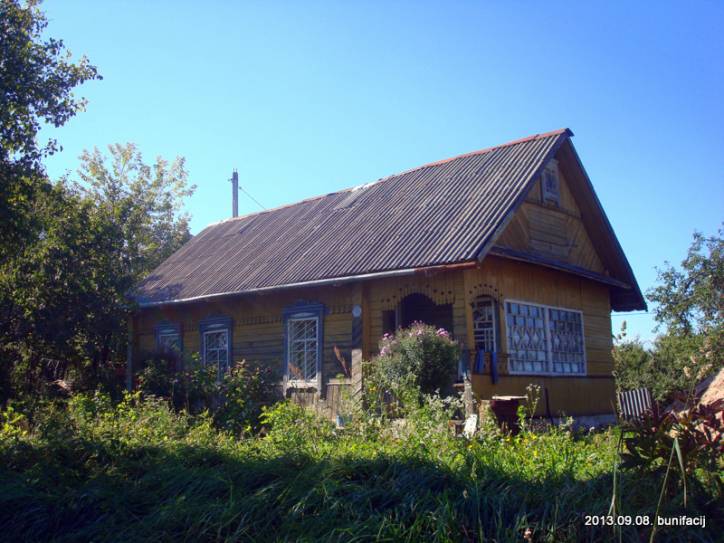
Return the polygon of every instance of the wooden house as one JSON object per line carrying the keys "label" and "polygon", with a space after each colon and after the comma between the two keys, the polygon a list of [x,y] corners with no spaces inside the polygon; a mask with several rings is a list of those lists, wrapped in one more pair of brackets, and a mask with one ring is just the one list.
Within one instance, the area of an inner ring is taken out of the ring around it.
{"label": "wooden house", "polygon": [[460,369],[469,373],[474,391],[480,398],[523,393],[530,382],[540,384],[546,392],[544,409],[553,415],[597,415],[613,413],[611,312],[647,308],[632,271],[572,143],[572,131],[565,129],[538,135],[426,165],[359,186],[266,211],[233,218],[208,226],[154,271],[138,288],[128,369],[154,349],[174,347],[186,353],[197,352],[205,364],[217,364],[222,372],[233,359],[267,361],[283,373],[285,389],[304,390],[323,398],[330,382],[343,372],[334,351],[335,345],[353,365],[374,355],[382,334],[418,320],[448,329],[465,350]]}

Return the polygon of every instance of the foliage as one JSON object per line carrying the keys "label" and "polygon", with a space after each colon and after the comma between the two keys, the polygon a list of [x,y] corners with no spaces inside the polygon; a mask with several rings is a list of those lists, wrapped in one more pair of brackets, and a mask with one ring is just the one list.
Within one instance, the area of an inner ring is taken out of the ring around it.
{"label": "foliage", "polygon": [[625,326],[617,337],[613,351],[617,387],[622,390],[644,387],[649,389],[656,400],[669,401],[678,393],[690,390],[694,383],[706,377],[723,366],[724,338],[724,260],[722,256],[721,229],[717,236],[706,237],[696,232],[686,258],[678,269],[667,264],[659,273],[657,286],[648,292],[648,299],[654,303],[656,320],[665,329],[650,348],[646,348],[639,339],[627,337]]}
{"label": "foliage", "polygon": [[0,200],[0,262],[4,261],[25,240],[37,232],[34,226],[33,199],[50,188],[44,174],[41,159],[59,149],[55,139],[39,145],[37,136],[43,123],[59,127],[84,108],[85,100],[76,98],[73,93],[74,88],[86,81],[100,78],[95,67],[84,57],[74,64],[62,40],[45,37],[47,19],[38,7],[39,2],[31,0],[23,4],[17,0],[0,0],[0,177],[2,185]]}
{"label": "foliage", "polygon": [[114,369],[125,362],[128,314],[131,309],[127,296],[132,286],[166,256],[189,238],[187,217],[179,213],[180,199],[190,194],[182,161],[178,160],[171,169],[160,157],[153,168],[144,164],[133,146],[116,146],[112,170],[123,174],[110,174],[98,152],[83,158],[82,175],[86,186],[58,183],[33,202],[35,219],[42,229],[42,235],[0,265],[0,313],[4,325],[0,333],[0,352],[6,369],[2,389],[3,397],[27,393],[43,393],[45,384],[59,379],[73,381],[76,388],[93,389],[100,383],[118,387]]}
{"label": "foliage", "polygon": [[411,390],[429,394],[438,391],[448,392],[451,387],[460,355],[459,346],[449,336],[448,331],[417,322],[406,329],[400,329],[394,334],[385,334],[381,340],[379,355],[365,366],[365,383],[368,400],[391,394],[401,400]]}
{"label": "foliage", "polygon": [[[393,432],[391,424],[363,434],[354,426],[342,432],[297,406],[286,402],[265,410],[266,435],[238,437],[214,428],[209,414],[190,415],[170,409],[167,401],[128,394],[116,405],[104,394],[75,395],[63,410],[48,405],[30,417],[34,422],[24,435],[0,436],[0,530],[8,540],[55,540],[134,541],[163,540],[320,541],[521,541],[528,529],[533,541],[610,541],[615,532],[609,526],[584,526],[583,514],[606,514],[610,506],[619,435],[614,431],[574,434],[562,427],[536,432],[525,429],[517,437],[488,431],[470,440],[453,436],[444,423],[451,407],[438,396],[430,396],[417,408],[409,407],[409,424],[404,431]],[[657,541],[715,541],[722,527],[706,497],[693,494],[707,489],[693,487],[686,511],[676,496],[663,503],[661,515],[707,515],[707,530],[685,527],[661,528]],[[662,475],[654,471],[621,469],[617,480],[623,491],[618,513],[629,515],[652,515]],[[624,541],[647,539],[651,527],[622,526],[621,535]]]}
{"label": "foliage", "polygon": [[27,436],[27,417],[21,412],[16,411],[12,405],[8,405],[5,410],[0,413],[1,417],[0,418],[0,439],[7,440],[19,439],[19,438]]}
{"label": "foliage", "polygon": [[[679,485],[679,491],[685,491],[687,479],[698,481],[707,486],[708,493],[716,500],[724,499],[724,481],[721,474],[724,469],[724,421],[721,416],[724,409],[724,399],[708,405],[689,405],[679,411],[647,412],[642,419],[628,422],[623,426],[627,436],[623,441],[624,449],[621,455],[623,467],[657,471],[665,471],[671,467],[667,464],[675,450],[681,471],[672,470],[677,477],[671,477],[672,482]],[[695,472],[700,477],[692,479]]]}
{"label": "foliage", "polygon": [[235,363],[220,379],[216,367],[201,365],[195,356],[185,361],[183,370],[175,370],[176,358],[156,353],[153,357],[147,358],[144,362],[144,366],[138,375],[138,389],[145,396],[153,396],[169,400],[175,409],[197,414],[204,411],[211,413],[215,425],[237,434],[246,433],[258,430],[263,407],[272,404],[278,397],[278,387],[276,375],[267,364],[242,360]]}
{"label": "foliage", "polygon": [[315,413],[299,405],[287,400],[271,406],[262,407],[261,421],[268,430],[264,439],[271,446],[272,450],[277,450],[283,453],[295,455],[318,452],[321,444],[333,438],[333,427],[331,423],[318,417]]}
{"label": "foliage", "polygon": [[[14,258],[5,260],[0,266],[0,314],[3,325],[0,329],[0,353],[15,393],[32,390],[42,392],[44,383],[69,377],[68,370],[83,375],[88,368],[97,370],[105,349],[109,349],[114,328],[119,324],[110,309],[122,303],[120,290],[128,284],[116,285],[111,273],[101,273],[113,267],[110,251],[114,243],[103,217],[95,212],[91,204],[58,184],[33,202],[37,222],[42,225],[43,233],[35,242],[19,249]],[[12,394],[5,382],[4,398]]]}
{"label": "foliage", "polygon": [[617,336],[612,353],[614,362],[614,374],[618,391],[646,388],[650,391],[654,399],[663,403],[671,401],[677,392],[690,390],[695,383],[707,376],[712,366],[706,364],[703,371],[685,371],[684,368],[692,365],[692,360],[702,359],[702,354],[692,356],[692,353],[700,353],[702,348],[702,338],[695,336],[686,336],[667,335],[658,337],[651,348],[646,348],[639,338],[629,338],[626,331],[626,322]]}
{"label": "foliage", "polygon": [[92,152],[84,151],[81,157],[81,165],[78,172],[80,179],[74,186],[96,204],[97,210],[106,216],[113,228],[114,237],[124,242],[118,245],[116,259],[121,274],[135,283],[166,259],[191,237],[188,228],[189,216],[182,211],[183,200],[192,195],[196,187],[189,184],[184,158],[178,157],[171,163],[159,156],[153,166],[144,163],[142,154],[133,143],[108,145],[110,160],[96,148]]}
{"label": "foliage", "polygon": [[249,432],[258,429],[263,409],[277,399],[278,393],[278,377],[267,364],[242,360],[233,365],[224,376],[219,385],[219,396],[222,400],[214,415],[214,419],[219,426],[236,433]]}
{"label": "foliage", "polygon": [[145,395],[172,399],[176,396],[174,386],[180,379],[175,374],[175,367],[176,358],[172,354],[162,353],[155,353],[154,356],[147,358],[142,362],[143,366],[142,370],[137,374],[137,389]]}
{"label": "foliage", "polygon": [[0,404],[24,394],[45,394],[55,382],[71,383],[75,389],[92,389],[99,385],[119,391],[117,369],[125,360],[128,315],[131,308],[127,295],[132,286],[189,238],[188,217],[181,212],[182,201],[195,190],[189,186],[183,158],[170,163],[159,157],[153,165],[146,164],[133,144],[110,146],[110,162],[97,150],[82,155],[78,182],[62,179],[52,184],[45,176],[41,160],[59,148],[54,139],[42,145],[36,140],[42,123],[59,127],[84,107],[85,101],[74,96],[73,89],[87,80],[99,79],[96,69],[84,57],[74,64],[62,41],[45,37],[47,21],[34,0],[22,5],[14,0],[0,0],[0,10],[0,236]]}
{"label": "foliage", "polygon": [[696,231],[688,253],[679,270],[666,263],[665,267],[659,271],[658,280],[660,284],[648,292],[648,298],[656,304],[655,312],[657,321],[666,326],[668,332],[686,335],[721,332],[721,327],[724,322],[724,242],[721,237],[724,230],[720,229],[717,235],[707,237]]}

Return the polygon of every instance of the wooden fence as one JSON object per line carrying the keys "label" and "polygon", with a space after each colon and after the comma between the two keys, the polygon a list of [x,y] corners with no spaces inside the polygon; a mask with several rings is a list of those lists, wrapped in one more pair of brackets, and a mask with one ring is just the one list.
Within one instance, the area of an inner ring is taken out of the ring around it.
{"label": "wooden fence", "polygon": [[656,405],[651,396],[650,392],[645,387],[633,390],[621,392],[617,394],[620,418],[624,420],[640,420],[646,412],[652,412],[656,409]]}

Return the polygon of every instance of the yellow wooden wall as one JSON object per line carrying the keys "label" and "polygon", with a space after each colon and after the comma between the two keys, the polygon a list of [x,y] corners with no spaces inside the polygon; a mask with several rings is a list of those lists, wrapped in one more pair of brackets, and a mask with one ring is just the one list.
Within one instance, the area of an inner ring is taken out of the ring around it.
{"label": "yellow wooden wall", "polygon": [[[489,376],[474,376],[473,381],[474,390],[484,399],[494,395],[523,394],[528,383],[537,383],[548,387],[550,408],[554,415],[563,412],[574,415],[608,413],[613,412],[614,386],[612,375],[613,363],[611,354],[612,340],[609,291],[607,286],[566,273],[529,264],[496,257],[487,257],[479,269],[464,270],[463,274],[466,295],[470,301],[480,294],[491,295],[499,301],[500,343],[503,350],[507,354],[504,302],[507,298],[582,311],[587,365],[587,377],[553,377],[503,376],[497,384],[493,385]],[[468,344],[473,345],[472,315],[470,305],[466,304],[468,324]],[[505,355],[502,361],[505,365]]]}
{"label": "yellow wooden wall", "polygon": [[[528,384],[535,383],[547,388],[551,413],[557,416],[564,413],[573,415],[611,413],[614,394],[611,349],[612,345],[609,292],[607,286],[563,272],[497,257],[487,257],[479,268],[442,272],[428,276],[411,276],[368,282],[363,289],[367,319],[363,354],[368,358],[376,352],[379,339],[382,334],[382,311],[393,309],[408,294],[418,292],[426,295],[438,304],[453,304],[453,336],[467,348],[474,347],[471,301],[479,295],[491,295],[499,301],[500,345],[503,350],[501,379],[493,386],[489,375],[474,375],[473,380],[474,391],[484,400],[494,395],[523,395]],[[505,356],[507,352],[504,307],[506,298],[582,311],[586,349],[587,377],[506,376]],[[544,415],[545,405],[542,400],[538,412]]]}
{"label": "yellow wooden wall", "polygon": [[367,358],[374,355],[383,332],[382,311],[395,309],[404,297],[412,293],[423,293],[438,304],[451,304],[453,312],[453,336],[467,348],[474,346],[470,302],[479,295],[491,295],[499,301],[500,345],[506,352],[504,303],[507,298],[582,311],[588,375],[584,377],[505,376],[504,362],[499,382],[493,386],[488,375],[473,375],[474,391],[483,399],[496,395],[523,394],[528,383],[537,383],[548,388],[550,408],[554,415],[564,413],[574,415],[612,413],[613,390],[611,349],[612,345],[609,292],[605,285],[555,270],[498,257],[489,257],[477,268],[373,280],[346,286],[300,289],[273,294],[240,296],[141,311],[136,323],[136,361],[155,347],[154,327],[162,320],[180,323],[183,331],[184,351],[188,353],[199,350],[199,321],[205,317],[223,315],[233,318],[233,359],[264,360],[281,369],[283,352],[283,309],[299,300],[324,303],[329,310],[324,323],[324,353],[323,376],[325,381],[341,372],[332,347],[337,344],[349,362],[352,345],[352,306],[359,303],[363,309],[362,355]]}
{"label": "yellow wooden wall", "polygon": [[526,199],[496,242],[499,245],[572,264],[600,273],[605,273],[604,267],[595,249],[581,219],[581,212],[568,186],[568,183],[559,169],[560,193],[560,206],[541,203],[540,181],[534,184]]}
{"label": "yellow wooden wall", "polygon": [[233,318],[233,357],[235,361],[243,359],[265,362],[281,370],[283,361],[283,343],[284,335],[282,315],[284,308],[300,300],[324,303],[328,311],[324,321],[324,349],[323,372],[325,379],[335,376],[342,371],[333,351],[335,345],[339,347],[349,362],[352,336],[352,304],[356,288],[348,286],[294,290],[270,294],[228,297],[151,309],[142,310],[136,320],[135,360],[141,360],[155,349],[155,327],[163,320],[182,325],[184,354],[191,354],[200,350],[199,321],[210,316],[224,316]]}

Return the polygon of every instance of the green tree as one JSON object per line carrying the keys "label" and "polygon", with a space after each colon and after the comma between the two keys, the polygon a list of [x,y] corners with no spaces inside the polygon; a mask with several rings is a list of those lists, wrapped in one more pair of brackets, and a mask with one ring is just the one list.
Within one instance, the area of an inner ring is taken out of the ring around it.
{"label": "green tree", "polygon": [[724,260],[722,235],[723,231],[720,227],[719,234],[707,237],[696,231],[686,258],[681,262],[681,269],[676,269],[668,263],[658,273],[659,285],[647,293],[649,299],[656,304],[656,320],[667,328],[667,332],[686,336],[702,333],[709,333],[722,326],[724,319]]}
{"label": "green tree", "polygon": [[135,284],[190,239],[188,214],[183,212],[183,200],[192,195],[196,187],[189,184],[184,158],[178,157],[171,163],[159,156],[153,166],[144,163],[142,154],[133,143],[109,145],[109,157],[104,155],[96,148],[91,152],[85,151],[81,156],[80,181],[75,183],[78,190],[87,195],[108,218],[123,244],[118,246],[116,257],[124,275]]}
{"label": "green tree", "polygon": [[134,145],[110,146],[111,162],[98,151],[82,154],[78,182],[61,180],[32,201],[32,210],[41,233],[32,243],[26,243],[18,253],[0,264],[0,314],[3,324],[0,334],[0,353],[5,371],[4,397],[24,393],[43,393],[46,383],[58,379],[71,379],[79,388],[92,388],[101,383],[112,382],[114,367],[125,359],[128,317],[133,305],[127,296],[134,284],[189,238],[188,217],[182,211],[182,200],[195,190],[188,185],[183,159],[177,159],[171,164],[159,157],[153,166],[146,165]]}
{"label": "green tree", "polygon": [[84,56],[74,64],[62,40],[42,37],[48,22],[39,8],[39,2],[30,0],[23,4],[16,0],[0,0],[0,261],[18,251],[18,245],[42,231],[33,212],[33,201],[41,193],[52,189],[45,175],[41,159],[59,149],[58,142],[52,139],[42,144],[38,143],[38,134],[43,123],[59,127],[84,108],[85,100],[74,96],[73,89],[85,81],[102,78]]}
{"label": "green tree", "polygon": [[[682,368],[686,365],[710,366],[713,371],[724,366],[724,244],[721,236],[724,231],[721,227],[716,235],[706,236],[696,231],[686,257],[678,270],[667,263],[658,275],[659,285],[648,292],[648,298],[656,304],[655,313],[657,322],[667,329],[660,341],[659,351],[679,360]],[[702,372],[696,371],[697,376]]]}
{"label": "green tree", "polygon": [[722,257],[722,229],[717,235],[705,236],[696,232],[686,257],[678,269],[668,263],[658,272],[658,285],[648,291],[647,298],[655,304],[655,315],[659,329],[663,328],[663,333],[659,335],[650,349],[646,349],[638,339],[631,339],[626,336],[625,329],[617,336],[613,352],[617,385],[621,389],[647,387],[658,400],[668,400],[677,392],[687,392],[700,380],[723,366],[724,336],[724,261]]}
{"label": "green tree", "polygon": [[689,391],[698,377],[698,368],[693,368],[689,371],[683,371],[687,363],[691,366],[691,355],[698,352],[701,343],[700,338],[694,336],[687,338],[670,335],[659,336],[648,349],[638,337],[628,337],[625,321],[621,331],[615,338],[613,351],[614,371],[618,391],[647,388],[656,400],[667,401],[675,391]]}

